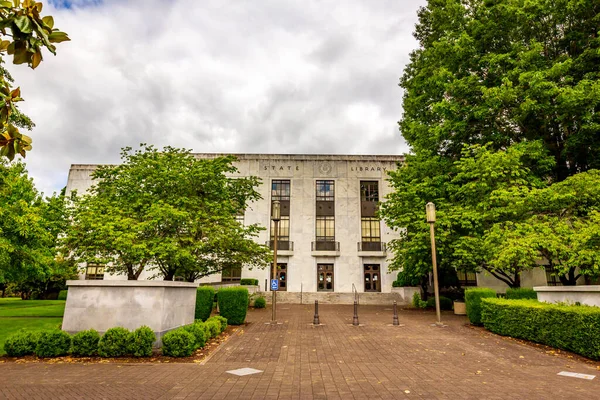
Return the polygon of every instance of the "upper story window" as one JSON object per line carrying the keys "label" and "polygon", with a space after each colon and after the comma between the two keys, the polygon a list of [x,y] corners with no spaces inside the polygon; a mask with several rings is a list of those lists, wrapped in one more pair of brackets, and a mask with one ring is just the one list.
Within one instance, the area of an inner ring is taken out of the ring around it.
{"label": "upper story window", "polygon": [[316,180],[316,201],[334,201],[335,197],[334,188],[334,180]]}
{"label": "upper story window", "polygon": [[86,268],[86,272],[85,277],[86,280],[103,280],[104,278],[104,265],[92,264],[88,264]]}
{"label": "upper story window", "polygon": [[272,201],[278,200],[281,201],[290,201],[290,180],[272,180]]}
{"label": "upper story window", "polygon": [[360,183],[361,201],[365,201],[378,202],[379,200],[379,185],[377,181],[361,181]]}

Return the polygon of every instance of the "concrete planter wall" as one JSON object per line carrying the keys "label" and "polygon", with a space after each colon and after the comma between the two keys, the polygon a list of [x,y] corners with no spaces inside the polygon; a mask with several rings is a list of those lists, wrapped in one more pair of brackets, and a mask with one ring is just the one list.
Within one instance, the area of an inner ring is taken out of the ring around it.
{"label": "concrete planter wall", "polygon": [[454,304],[454,314],[459,315],[466,315],[466,303],[463,301],[454,301],[453,306]]}
{"label": "concrete planter wall", "polygon": [[102,333],[110,328],[119,326],[132,330],[144,325],[150,327],[156,333],[158,345],[163,334],[178,327],[193,323],[194,317],[197,283],[162,281],[137,281],[67,280],[68,294],[63,321],[62,329],[68,332],[73,333],[89,329],[94,329]]}
{"label": "concrete planter wall", "polygon": [[402,298],[404,303],[407,304],[412,304],[414,293],[419,293],[420,296],[421,294],[421,288],[417,286],[418,287],[392,287],[391,292],[394,293],[398,293],[401,297]]}
{"label": "concrete planter wall", "polygon": [[576,286],[540,286],[532,288],[537,292],[538,300],[551,303],[564,302],[573,304],[577,302],[588,305],[600,307],[600,285],[580,285]]}

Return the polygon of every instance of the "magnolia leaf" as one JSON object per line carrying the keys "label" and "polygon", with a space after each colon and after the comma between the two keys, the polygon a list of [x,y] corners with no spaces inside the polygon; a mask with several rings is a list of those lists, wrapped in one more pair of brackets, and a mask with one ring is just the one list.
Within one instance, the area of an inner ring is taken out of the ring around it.
{"label": "magnolia leaf", "polygon": [[39,49],[33,54],[32,58],[31,67],[33,69],[34,69],[39,65],[42,60],[42,55]]}
{"label": "magnolia leaf", "polygon": [[54,21],[52,16],[46,16],[42,18],[43,23],[49,28],[52,29],[54,25]]}
{"label": "magnolia leaf", "polygon": [[12,8],[13,5],[12,2],[8,1],[0,1],[0,7],[5,8]]}
{"label": "magnolia leaf", "polygon": [[48,37],[49,41],[53,43],[59,43],[65,41],[70,41],[67,34],[65,32],[57,31],[53,31]]}
{"label": "magnolia leaf", "polygon": [[17,88],[12,91],[11,91],[10,95],[12,99],[19,97],[20,97],[20,87],[17,87]]}
{"label": "magnolia leaf", "polygon": [[14,22],[16,26],[21,32],[26,34],[32,32],[32,25],[30,20],[28,16],[22,15],[15,17]]}

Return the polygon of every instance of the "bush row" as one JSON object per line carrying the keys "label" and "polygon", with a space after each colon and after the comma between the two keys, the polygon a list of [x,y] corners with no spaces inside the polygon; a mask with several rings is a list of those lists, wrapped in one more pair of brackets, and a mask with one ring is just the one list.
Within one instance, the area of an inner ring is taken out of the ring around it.
{"label": "bush row", "polygon": [[[249,302],[249,293],[247,288],[237,286],[232,287],[227,287],[219,289],[216,296],[218,301],[220,314],[232,325],[239,325],[244,323]],[[197,289],[196,300],[195,319],[205,321],[209,318],[214,304],[215,292],[214,288],[210,286],[201,286]]]}
{"label": "bush row", "polygon": [[506,290],[505,299],[530,299],[537,300],[537,292],[531,288],[509,288]]}
{"label": "bush row", "polygon": [[242,278],[240,281],[240,285],[250,285],[257,286],[259,283],[258,279],[248,278]]}
{"label": "bush row", "polygon": [[495,299],[490,298],[482,300],[482,320],[486,329],[498,334],[528,340],[571,351],[595,359],[600,359],[600,308],[588,306],[573,306],[543,303],[533,300],[517,300]]}
{"label": "bush row", "polygon": [[465,295],[466,309],[467,315],[471,323],[475,325],[481,325],[481,302],[483,298],[495,298],[497,293],[493,290],[488,288],[471,288],[466,290],[465,291]]}
{"label": "bush row", "polygon": [[39,357],[53,357],[62,356],[71,353],[77,356],[92,356],[99,355],[105,357],[112,357],[128,355],[139,357],[152,355],[152,345],[156,338],[154,333],[148,326],[143,326],[131,332],[124,328],[118,327],[109,329],[101,338],[99,333],[93,329],[79,332],[72,336],[65,331],[55,330],[36,332],[20,331],[7,338],[4,345],[4,349],[9,356],[22,356],[35,354]]}
{"label": "bush row", "polygon": [[162,341],[163,345],[162,350],[163,355],[175,357],[186,357],[191,355],[196,349],[204,347],[208,340],[217,336],[225,330],[227,326],[227,320],[221,316],[215,316],[207,319],[205,322],[198,320],[192,324],[168,332],[163,336]]}

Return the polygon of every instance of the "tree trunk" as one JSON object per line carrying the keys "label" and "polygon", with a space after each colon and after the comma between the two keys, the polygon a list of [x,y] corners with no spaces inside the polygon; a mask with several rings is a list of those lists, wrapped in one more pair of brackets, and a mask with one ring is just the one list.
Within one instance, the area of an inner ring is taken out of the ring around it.
{"label": "tree trunk", "polygon": [[577,284],[577,280],[579,277],[579,275],[575,276],[575,268],[571,266],[568,273],[564,275],[559,276],[559,278],[563,286],[574,286]]}
{"label": "tree trunk", "polygon": [[517,271],[514,276],[513,282],[514,282],[511,288],[520,288],[521,280],[520,273],[521,272]]}

